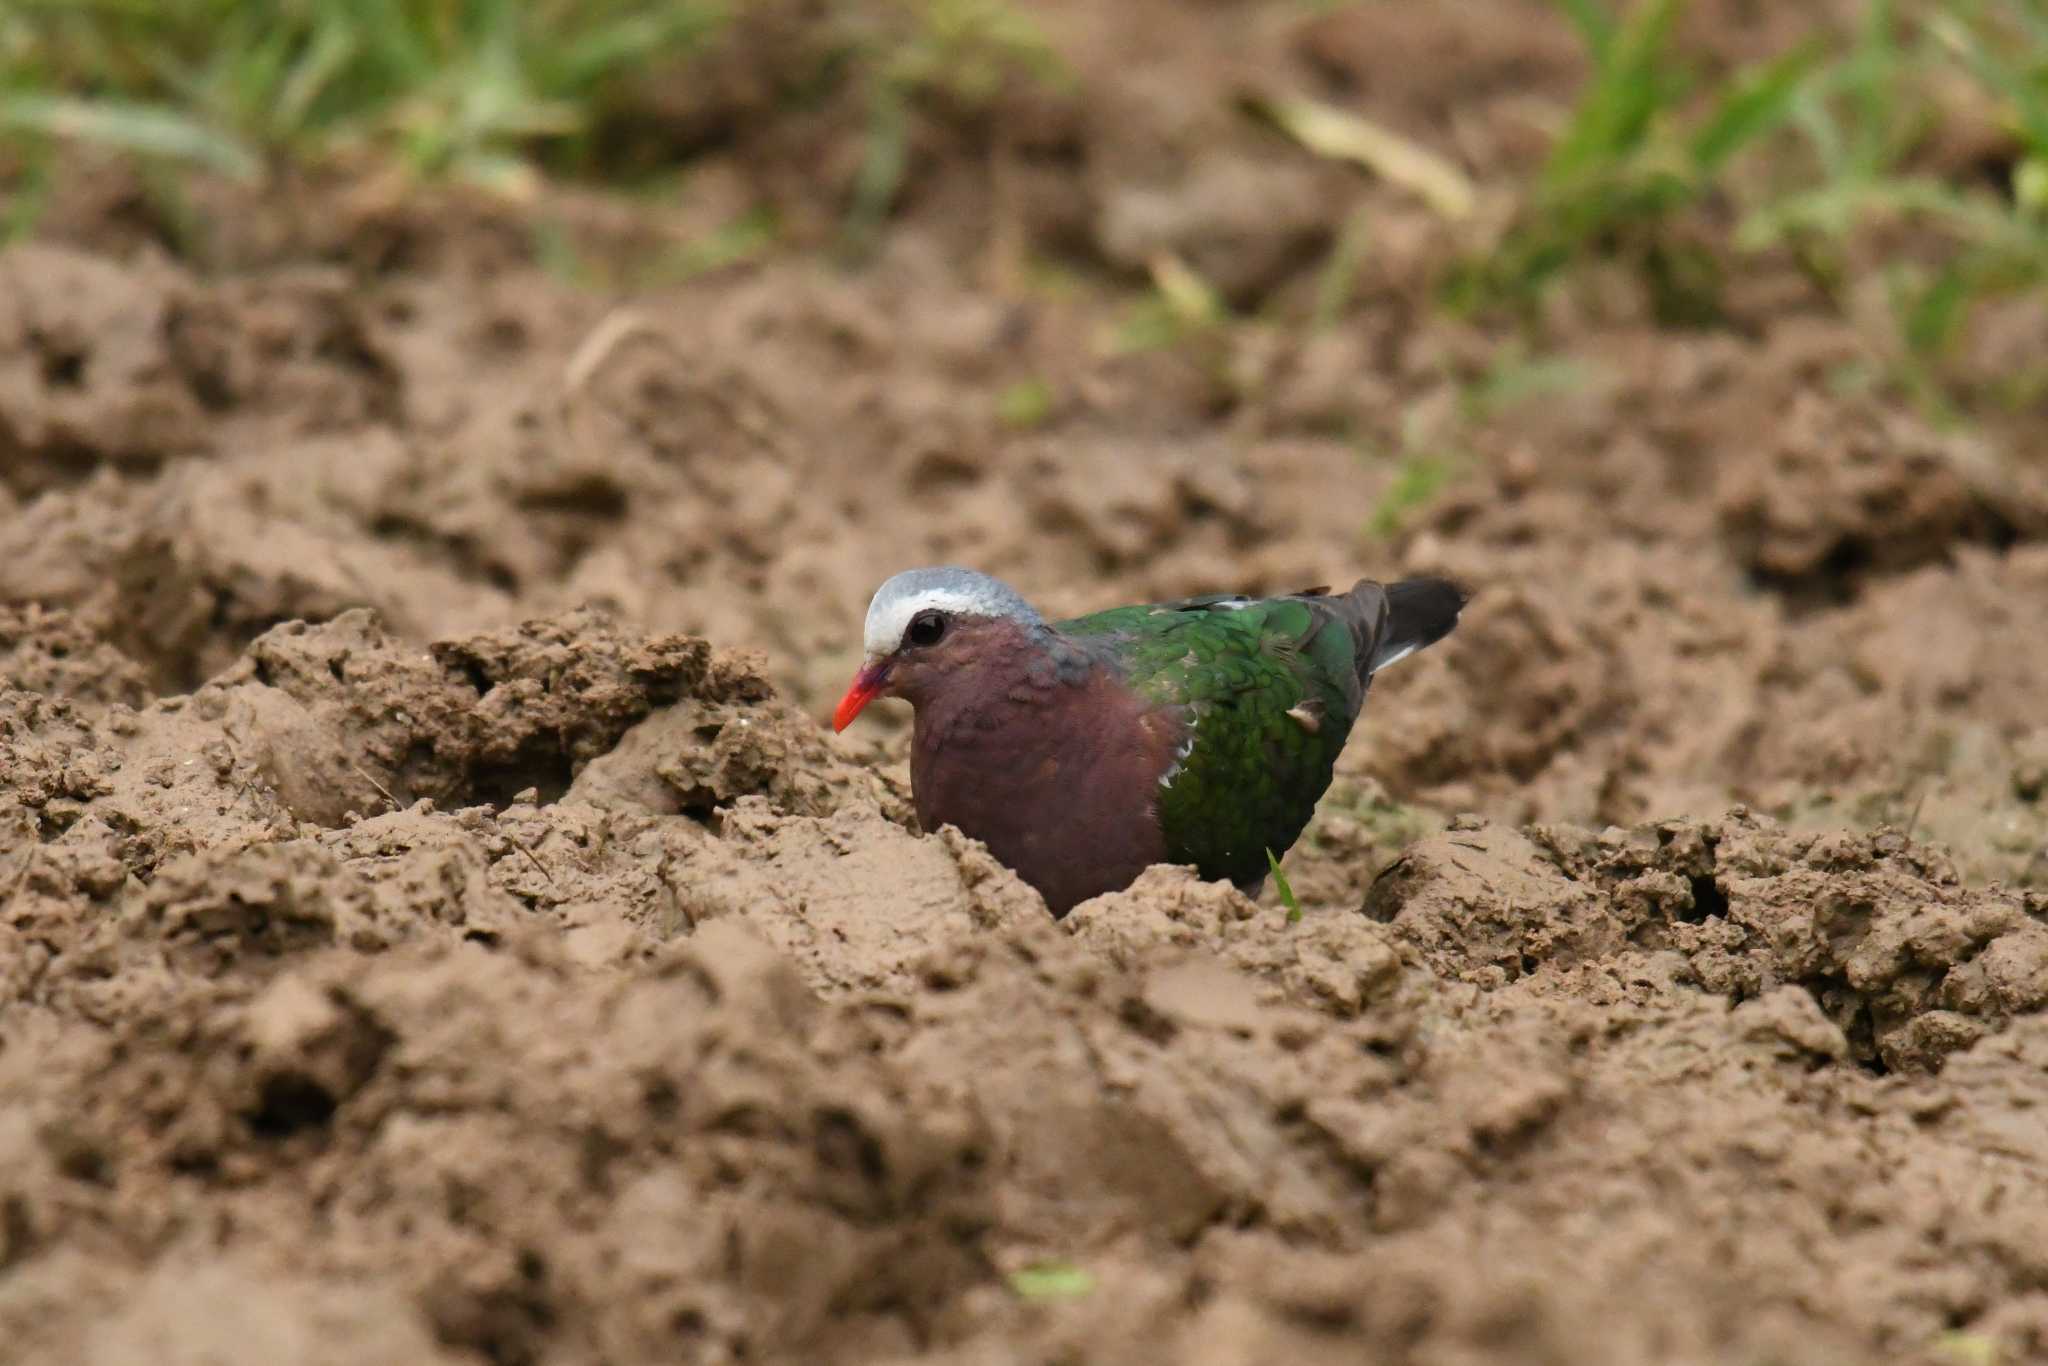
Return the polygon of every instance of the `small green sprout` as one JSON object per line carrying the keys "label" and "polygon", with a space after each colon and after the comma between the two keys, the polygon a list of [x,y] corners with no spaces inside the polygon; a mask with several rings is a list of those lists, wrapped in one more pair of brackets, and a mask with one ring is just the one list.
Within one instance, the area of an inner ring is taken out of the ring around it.
{"label": "small green sprout", "polygon": [[1291,924],[1298,923],[1302,918],[1302,910],[1289,882],[1272,850],[1268,847],[1265,851],[1271,873],[1275,879],[1278,893],[1283,904],[1287,909],[1287,923]]}
{"label": "small green sprout", "polygon": [[1048,384],[1038,378],[1029,378],[1010,385],[998,396],[996,408],[997,417],[1005,426],[1021,430],[1031,430],[1042,426],[1051,418],[1054,407],[1054,393]]}
{"label": "small green sprout", "polygon": [[1011,1273],[1009,1280],[1012,1289],[1023,1299],[1035,1301],[1067,1300],[1085,1297],[1095,1289],[1095,1279],[1092,1273],[1074,1264],[1061,1261],[1048,1261],[1030,1264]]}

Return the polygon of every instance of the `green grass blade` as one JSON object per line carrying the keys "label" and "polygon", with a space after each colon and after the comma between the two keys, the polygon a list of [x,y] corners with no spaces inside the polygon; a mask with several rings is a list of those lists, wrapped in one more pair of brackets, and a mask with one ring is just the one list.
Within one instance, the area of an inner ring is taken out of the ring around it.
{"label": "green grass blade", "polygon": [[26,239],[32,234],[49,202],[54,179],[57,154],[49,139],[34,139],[21,151],[22,165],[11,199],[0,212],[0,250]]}
{"label": "green grass blade", "polygon": [[[2025,71],[2006,60],[1979,26],[1967,25],[1953,13],[1939,13],[1930,18],[1927,26],[1939,42],[1960,57],[1986,87],[2003,98],[2016,114],[2023,140],[2035,153],[2048,152],[2048,86],[2043,86],[2039,71]],[[2038,69],[2048,53],[2029,53]]]}
{"label": "green grass blade", "polygon": [[1796,93],[1791,105],[1790,121],[1808,140],[1820,169],[1820,180],[1834,182],[1852,174],[1848,141],[1840,123],[1826,97],[1826,89],[1833,79],[1833,73],[1823,70]]}
{"label": "green grass blade", "polygon": [[1485,421],[1499,417],[1518,406],[1535,400],[1577,393],[1589,387],[1595,375],[1586,361],[1565,355],[1501,359],[1491,366],[1483,377],[1465,389],[1460,406],[1472,420]]}
{"label": "green grass blade", "polygon": [[1655,114],[1672,101],[1670,34],[1678,12],[1678,0],[1647,0],[1609,40],[1591,84],[1545,166],[1544,182],[1554,188],[1569,185],[1607,168],[1643,144]]}
{"label": "green grass blade", "polygon": [[263,165],[257,156],[239,141],[176,111],[162,107],[109,100],[88,100],[64,96],[18,95],[0,101],[0,128],[43,134],[154,156],[202,164],[248,182],[259,178]]}
{"label": "green grass blade", "polygon": [[849,248],[856,256],[865,254],[892,207],[907,169],[910,115],[901,94],[886,88],[877,92],[872,105],[863,161],[856,177],[844,233]]}
{"label": "green grass blade", "polygon": [[1289,882],[1272,850],[1268,847],[1265,851],[1271,873],[1275,880],[1277,892],[1287,912],[1286,919],[1289,924],[1298,923],[1304,915]]}
{"label": "green grass blade", "polygon": [[722,8],[706,4],[678,4],[656,13],[633,14],[580,36],[563,49],[551,72],[562,89],[582,89],[620,69],[641,64],[667,53],[686,51],[708,37],[725,18]]}
{"label": "green grass blade", "polygon": [[131,21],[144,21],[159,18],[163,0],[12,0],[12,6],[18,13],[30,16],[49,14],[64,16],[105,16]]}
{"label": "green grass blade", "polygon": [[361,50],[360,37],[345,24],[327,23],[320,26],[300,57],[283,75],[273,107],[285,130],[295,133],[306,126],[315,104],[330,89]]}
{"label": "green grass blade", "polygon": [[1559,0],[1559,4],[1580,35],[1597,65],[1604,64],[1610,51],[1616,26],[1615,19],[1599,0]]}
{"label": "green grass blade", "polygon": [[1011,1289],[1022,1299],[1036,1301],[1062,1300],[1080,1298],[1092,1293],[1096,1284],[1094,1276],[1084,1268],[1065,1262],[1054,1261],[1038,1263],[1018,1269],[1009,1276]]}
{"label": "green grass blade", "polygon": [[1710,174],[1719,170],[1735,152],[1784,127],[1791,120],[1794,103],[1810,73],[1816,68],[1821,50],[1816,45],[1806,43],[1738,80],[1718,103],[1709,118],[1690,138],[1690,157],[1697,170]]}
{"label": "green grass blade", "polygon": [[1403,457],[1389,486],[1376,503],[1368,517],[1367,530],[1376,539],[1387,540],[1398,534],[1412,514],[1428,504],[1450,483],[1457,469],[1450,459],[1432,452],[1416,451]]}
{"label": "green grass blade", "polygon": [[2041,0],[2019,0],[2017,8],[2019,19],[2027,35],[2027,40],[2037,49],[2048,50],[2048,4]]}
{"label": "green grass blade", "polygon": [[431,83],[439,72],[448,46],[458,35],[445,31],[439,44],[431,30],[430,17],[419,13],[419,7],[396,0],[319,0],[319,10],[355,28],[368,42],[368,58],[391,88],[420,87]]}
{"label": "green grass blade", "polygon": [[1352,302],[1356,292],[1358,276],[1371,247],[1371,220],[1366,209],[1361,207],[1348,216],[1333,246],[1328,260],[1317,279],[1311,326],[1318,331],[1326,330],[1337,322]]}
{"label": "green grass blade", "polygon": [[1951,262],[1945,266],[1925,288],[1901,302],[1901,328],[1907,344],[1915,354],[1928,358],[1938,356],[1950,347],[1958,333],[1977,290],[1971,273],[1964,262]]}
{"label": "green grass blade", "polygon": [[1898,87],[1899,54],[1895,8],[1891,0],[1868,0],[1856,50],[1843,69],[1852,115],[1849,166],[1854,173],[1874,177],[1885,173],[1892,159],[1894,103]]}

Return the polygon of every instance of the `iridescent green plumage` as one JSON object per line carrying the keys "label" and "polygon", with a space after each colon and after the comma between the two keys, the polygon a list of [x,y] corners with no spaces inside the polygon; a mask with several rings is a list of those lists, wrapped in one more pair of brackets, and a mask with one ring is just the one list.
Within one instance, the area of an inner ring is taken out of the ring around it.
{"label": "iridescent green plumage", "polygon": [[1132,690],[1157,707],[1175,712],[1190,728],[1177,766],[1162,778],[1157,808],[1172,861],[1194,864],[1203,875],[1255,886],[1268,872],[1267,850],[1284,853],[1302,832],[1327,786],[1365,694],[1387,619],[1386,593],[1376,583],[1337,597],[1304,595],[1260,600],[1224,595],[1116,609],[1057,624],[1056,631],[1114,660]]}

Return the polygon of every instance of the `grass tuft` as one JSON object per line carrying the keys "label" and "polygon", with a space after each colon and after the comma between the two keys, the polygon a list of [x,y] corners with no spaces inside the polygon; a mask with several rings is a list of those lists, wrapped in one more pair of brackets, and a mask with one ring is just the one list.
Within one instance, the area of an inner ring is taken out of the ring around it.
{"label": "grass tuft", "polygon": [[1461,309],[1530,305],[1537,293],[1575,265],[1594,258],[1621,258],[1634,266],[1649,289],[1655,313],[1667,325],[1714,322],[1720,314],[1721,269],[1714,256],[1673,229],[1678,217],[1721,191],[1732,160],[1789,125],[1802,82],[1820,59],[1818,47],[1806,44],[1736,78],[1701,101],[1693,99],[1697,83],[1673,37],[1681,0],[1647,0],[1619,17],[1600,0],[1559,0],[1592,58],[1593,73],[1504,242],[1452,276],[1448,300]]}
{"label": "grass tuft", "polygon": [[311,0],[266,4],[237,0],[15,0],[0,23],[0,132],[81,141],[253,178],[269,158],[368,150],[395,156],[417,171],[507,184],[540,160],[575,160],[623,80],[667,59],[694,54],[724,19],[724,7],[709,0]]}
{"label": "grass tuft", "polygon": [[[1845,293],[1855,282],[1844,262],[1851,238],[1871,228],[1913,228],[1938,240],[1940,249],[1889,265],[1886,284],[1903,356],[1899,378],[1924,397],[1938,401],[1936,369],[1957,343],[1977,307],[1993,298],[2048,288],[2048,7],[2039,0],[1959,0],[1904,19],[1889,0],[1872,0],[1851,50],[1802,90],[1796,122],[1814,171],[1808,186],[1757,208],[1740,225],[1737,242],[1752,249],[1786,246],[1800,253],[1824,288]],[[1912,168],[1912,154],[1935,116],[1920,92],[1960,72],[1996,105],[2012,142],[2009,162],[1987,166],[1990,183],[1960,183]]]}

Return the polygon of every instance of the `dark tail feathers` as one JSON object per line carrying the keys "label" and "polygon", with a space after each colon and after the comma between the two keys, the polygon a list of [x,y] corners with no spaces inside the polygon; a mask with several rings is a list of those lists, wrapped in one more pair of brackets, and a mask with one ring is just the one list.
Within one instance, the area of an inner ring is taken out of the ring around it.
{"label": "dark tail feathers", "polygon": [[1377,642],[1371,665],[1373,673],[1445,637],[1454,627],[1469,595],[1450,581],[1432,578],[1418,578],[1388,585],[1384,589],[1389,608],[1384,629]]}

